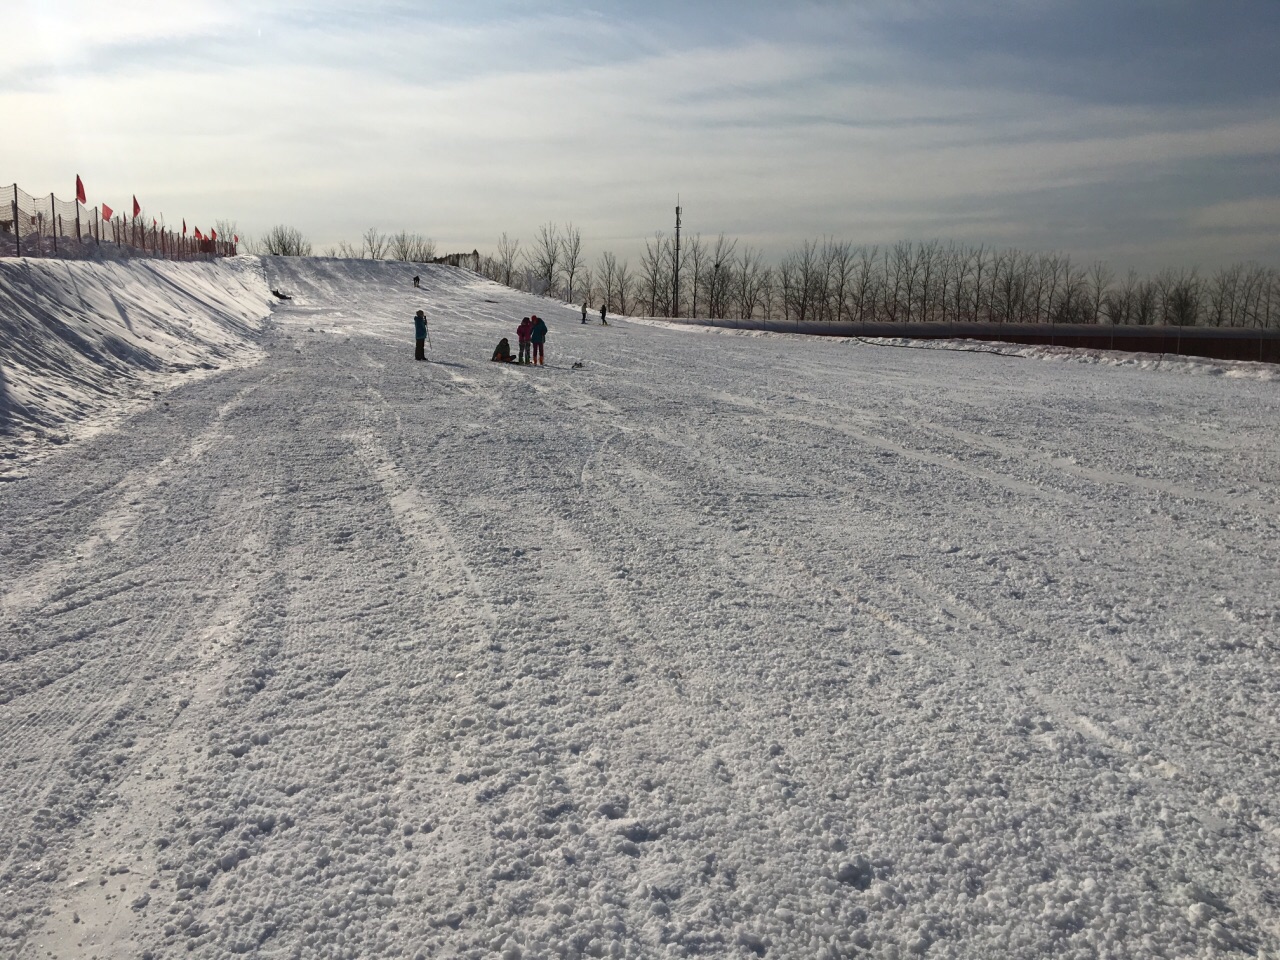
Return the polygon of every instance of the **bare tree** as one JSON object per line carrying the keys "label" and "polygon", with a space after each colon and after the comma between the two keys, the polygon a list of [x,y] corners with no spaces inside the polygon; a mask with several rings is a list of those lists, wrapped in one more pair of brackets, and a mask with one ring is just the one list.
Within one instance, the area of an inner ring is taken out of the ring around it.
{"label": "bare tree", "polygon": [[840,324],[849,308],[849,296],[852,286],[852,275],[854,275],[854,252],[847,242],[828,241],[823,247],[823,262],[827,277],[827,303],[828,319]]}
{"label": "bare tree", "polygon": [[1057,322],[1059,302],[1059,292],[1063,278],[1063,261],[1057,254],[1052,255],[1041,255],[1037,262],[1037,270],[1040,275],[1043,292],[1042,308],[1044,312],[1039,322]]}
{"label": "bare tree", "polygon": [[906,257],[903,243],[898,243],[891,252],[887,246],[883,252],[882,263],[884,272],[880,301],[883,306],[885,318],[890,322],[897,322],[899,318],[899,307],[901,303]]}
{"label": "bare tree", "polygon": [[[672,280],[668,272],[670,261],[669,245],[661,230],[657,231],[652,239],[646,240],[644,252],[641,257],[639,279],[640,286],[647,304],[647,312],[649,316],[658,316],[661,302],[669,299]],[[669,316],[669,310],[664,312]]]}
{"label": "bare tree", "polygon": [[1157,288],[1160,292],[1162,303],[1162,322],[1173,326],[1192,326],[1198,323],[1203,312],[1204,284],[1195,268],[1175,271],[1171,269],[1162,272],[1156,279]]}
{"label": "bare tree", "polygon": [[935,320],[939,266],[941,255],[938,241],[934,240],[918,246],[916,256],[918,282],[916,286],[919,296],[916,313],[920,321],[927,322]]}
{"label": "bare tree", "polygon": [[312,251],[310,242],[295,228],[283,225],[277,225],[269,230],[262,240],[263,251],[268,255],[283,256],[310,256]]}
{"label": "bare tree", "polygon": [[973,251],[966,247],[956,247],[954,261],[954,280],[951,299],[953,303],[952,320],[956,322],[962,322],[969,319],[967,312],[968,290],[971,284],[970,278],[973,270]]}
{"label": "bare tree", "polygon": [[606,251],[599,258],[597,270],[604,305],[608,310],[618,312],[616,287],[618,266],[616,258],[612,252]]}
{"label": "bare tree", "polygon": [[391,259],[407,262],[411,260],[415,237],[402,229],[390,239]]}
{"label": "bare tree", "polygon": [[1088,274],[1088,284],[1090,299],[1087,322],[1096,324],[1100,322],[1109,290],[1115,278],[1112,270],[1100,260],[1093,262]]}
{"label": "bare tree", "polygon": [[875,319],[875,265],[878,255],[878,247],[864,248],[860,249],[853,279],[852,294],[853,302],[852,311],[854,320],[861,322]]}
{"label": "bare tree", "polygon": [[428,262],[432,260],[436,257],[437,250],[435,241],[430,238],[414,234],[414,241],[411,253],[412,259],[416,262]]}
{"label": "bare tree", "polygon": [[772,268],[766,267],[761,270],[760,283],[760,301],[765,320],[772,320],[775,315],[777,281],[775,272]]}
{"label": "bare tree", "polygon": [[561,244],[563,260],[563,272],[567,280],[566,300],[572,302],[574,298],[574,290],[575,278],[584,266],[585,262],[581,247],[581,235],[580,230],[570,222],[565,224]]}
{"label": "bare tree", "polygon": [[563,242],[556,225],[547,223],[540,227],[528,256],[530,265],[535,276],[544,289],[539,292],[549,295],[554,294],[557,281],[562,270]]}
{"label": "bare tree", "polygon": [[743,249],[734,273],[735,286],[738,314],[744,319],[751,320],[762,301],[765,270],[762,253],[748,246]]}
{"label": "bare tree", "polygon": [[520,244],[518,239],[510,239],[504,231],[498,243],[496,260],[499,266],[499,279],[504,285],[512,286],[512,277],[515,271],[519,255],[519,248]]}
{"label": "bare tree", "polygon": [[[1216,326],[1239,326],[1240,309],[1242,300],[1241,289],[1244,270],[1241,265],[1236,264],[1219,269],[1208,284],[1209,314],[1209,324]],[[1169,286],[1173,285],[1174,281],[1162,274]]]}
{"label": "bare tree", "polygon": [[1070,257],[1062,257],[1060,261],[1061,265],[1061,281],[1058,287],[1058,296],[1057,303],[1051,318],[1053,323],[1079,323],[1083,321],[1086,297],[1086,274],[1084,270],[1071,264]]}
{"label": "bare tree", "polygon": [[791,322],[794,299],[794,289],[796,285],[797,268],[792,255],[788,255],[776,269],[776,291],[782,313],[782,319],[787,323]]}
{"label": "bare tree", "polygon": [[238,243],[235,238],[239,235],[239,231],[236,220],[218,219],[215,222],[214,229],[221,240],[230,243]]}
{"label": "bare tree", "polygon": [[383,259],[388,245],[388,238],[386,234],[380,233],[376,227],[370,227],[364,233],[362,237],[364,247],[371,259],[378,260]]}
{"label": "bare tree", "polygon": [[917,304],[921,266],[921,257],[919,249],[911,242],[899,243],[895,248],[894,264],[898,282],[897,286],[902,304],[905,308],[904,321],[911,322],[913,318],[913,305]]}
{"label": "bare tree", "polygon": [[1134,304],[1134,322],[1140,325],[1154,325],[1158,317],[1159,289],[1157,283],[1151,280],[1144,280],[1139,285],[1136,292]]}
{"label": "bare tree", "polygon": [[973,253],[973,277],[972,292],[973,296],[970,314],[973,321],[978,322],[981,318],[984,299],[984,276],[988,277],[990,251],[983,245],[979,245]]}
{"label": "bare tree", "polygon": [[1262,313],[1262,325],[1269,328],[1275,322],[1280,326],[1280,272],[1273,269],[1267,271],[1267,290]]}
{"label": "bare tree", "polygon": [[1135,304],[1139,282],[1139,278],[1135,270],[1130,270],[1118,289],[1111,289],[1104,299],[1104,311],[1110,324],[1116,325],[1132,323],[1135,312]]}
{"label": "bare tree", "polygon": [[711,269],[706,275],[706,298],[708,306],[708,315],[713,318],[724,318],[728,292],[731,287],[737,241],[728,239],[721,233],[708,253]]}
{"label": "bare tree", "polygon": [[635,279],[630,270],[628,261],[624,260],[617,268],[616,277],[616,284],[618,301],[618,312],[625,316],[630,314],[631,306],[631,299],[633,295]]}
{"label": "bare tree", "polygon": [[685,262],[681,266],[681,277],[688,276],[688,272],[685,267],[692,271],[690,290],[691,295],[689,316],[695,319],[698,315],[698,296],[701,279],[701,274],[704,270],[707,259],[707,252],[700,235],[696,235],[686,241],[684,257]]}
{"label": "bare tree", "polygon": [[1256,263],[1246,265],[1242,285],[1242,306],[1240,318],[1243,325],[1254,327],[1264,327],[1266,323],[1266,311],[1269,299],[1270,272]]}

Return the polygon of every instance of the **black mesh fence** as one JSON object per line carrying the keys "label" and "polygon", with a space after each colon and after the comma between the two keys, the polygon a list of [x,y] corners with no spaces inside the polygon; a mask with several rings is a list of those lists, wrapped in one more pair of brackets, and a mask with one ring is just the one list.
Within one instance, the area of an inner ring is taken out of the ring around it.
{"label": "black mesh fence", "polygon": [[90,207],[77,201],[64,201],[51,194],[38,197],[29,194],[15,184],[0,189],[0,257],[40,257],[87,258],[133,256],[154,256],[172,259],[201,259],[236,255],[235,239],[187,235],[161,224],[148,215],[132,216],[133,211],[116,211],[105,205]]}

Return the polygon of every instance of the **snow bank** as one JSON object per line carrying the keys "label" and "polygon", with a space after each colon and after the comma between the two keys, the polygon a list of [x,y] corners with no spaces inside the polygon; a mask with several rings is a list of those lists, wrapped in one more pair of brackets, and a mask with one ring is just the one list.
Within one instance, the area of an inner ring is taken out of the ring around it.
{"label": "snow bank", "polygon": [[112,421],[136,399],[149,396],[187,376],[249,362],[261,355],[254,340],[270,310],[270,298],[257,257],[209,262],[182,263],[145,259],[99,262],[30,259],[0,260],[0,400],[0,473],[44,449]]}
{"label": "snow bank", "polygon": [[1203,376],[1224,376],[1228,378],[1280,382],[1280,367],[1274,364],[1245,361],[1222,360],[1202,357],[1140,352],[1117,351],[1044,345],[1032,345],[966,340],[935,340],[851,338],[839,341],[845,343],[861,343],[918,349],[980,352],[1045,361],[1111,366]]}

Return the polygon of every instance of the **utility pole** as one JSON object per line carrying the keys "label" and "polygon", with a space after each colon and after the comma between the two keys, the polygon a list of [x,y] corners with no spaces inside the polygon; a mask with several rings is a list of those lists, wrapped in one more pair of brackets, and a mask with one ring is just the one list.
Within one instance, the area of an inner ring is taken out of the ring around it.
{"label": "utility pole", "polygon": [[676,209],[673,272],[673,286],[672,317],[680,317],[679,305],[680,287],[679,273],[680,263],[680,235],[682,210],[678,196]]}

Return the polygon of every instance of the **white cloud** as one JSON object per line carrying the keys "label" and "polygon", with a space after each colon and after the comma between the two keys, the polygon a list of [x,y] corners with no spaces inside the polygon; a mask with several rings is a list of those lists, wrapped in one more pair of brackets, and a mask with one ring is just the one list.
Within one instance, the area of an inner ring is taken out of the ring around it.
{"label": "white cloud", "polygon": [[1196,210],[1190,221],[1197,228],[1207,230],[1247,231],[1275,230],[1280,232],[1280,197],[1257,197],[1247,200],[1215,204]]}

